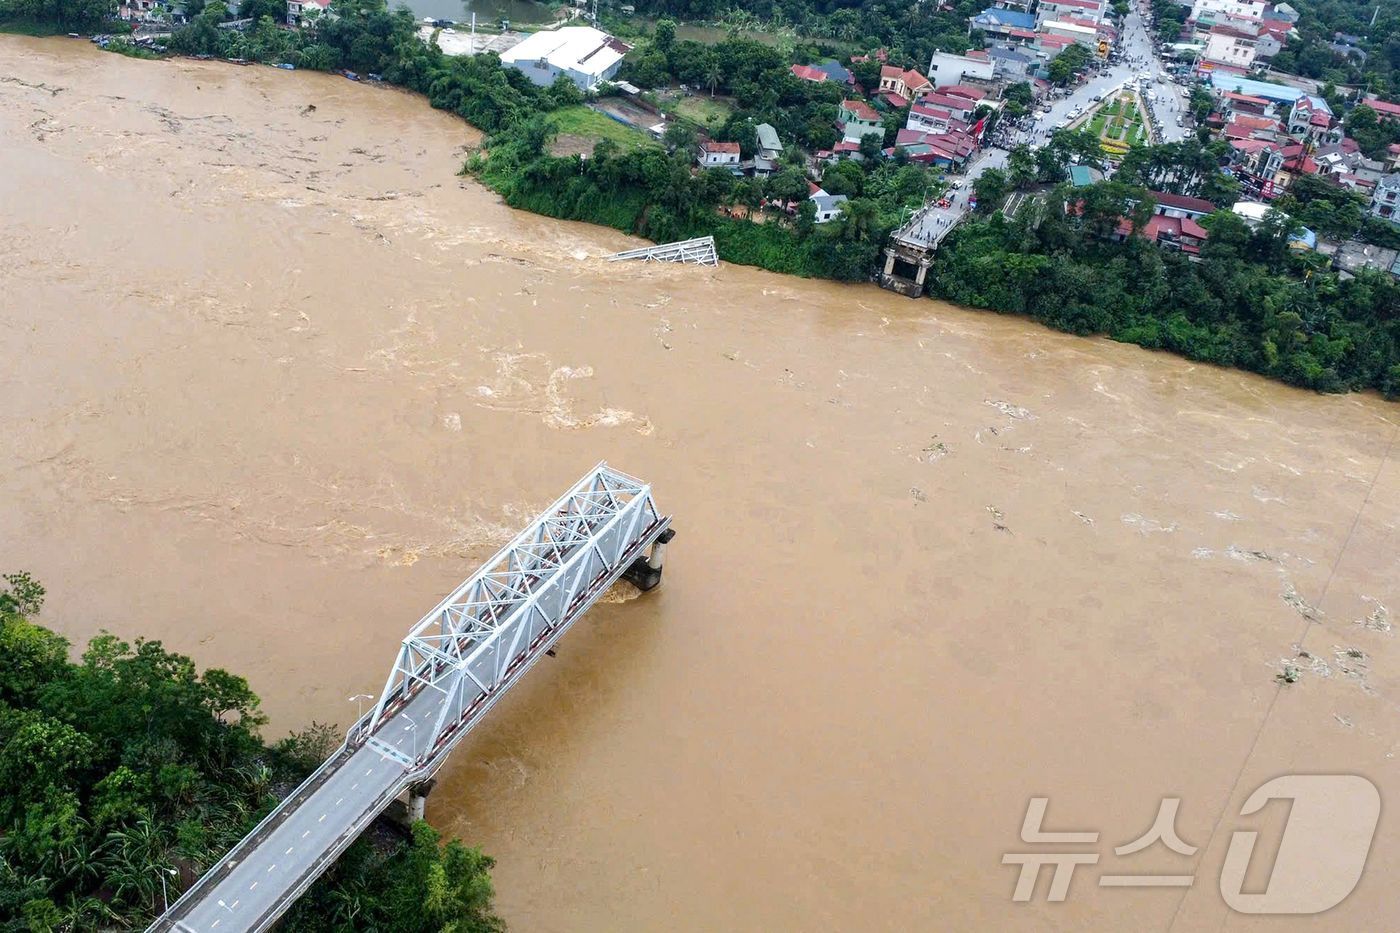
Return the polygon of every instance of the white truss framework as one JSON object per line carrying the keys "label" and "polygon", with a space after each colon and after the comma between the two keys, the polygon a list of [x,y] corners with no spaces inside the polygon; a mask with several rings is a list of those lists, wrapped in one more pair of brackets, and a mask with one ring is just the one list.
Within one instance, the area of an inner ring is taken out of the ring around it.
{"label": "white truss framework", "polygon": [[437,691],[445,701],[433,704],[433,721],[418,721],[412,770],[430,774],[481,713],[608,587],[670,523],[653,502],[649,485],[600,463],[520,534],[417,623],[403,640],[374,711],[351,730],[350,741],[356,744],[412,705],[424,690]]}
{"label": "white truss framework", "polygon": [[656,245],[620,252],[607,257],[609,261],[629,260],[664,261],[706,265],[713,266],[718,265],[719,258],[713,235],[699,238]]}

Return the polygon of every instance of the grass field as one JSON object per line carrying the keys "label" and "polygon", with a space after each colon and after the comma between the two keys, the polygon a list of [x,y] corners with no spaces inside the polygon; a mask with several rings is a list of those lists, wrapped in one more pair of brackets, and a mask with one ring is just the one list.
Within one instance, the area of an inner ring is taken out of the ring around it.
{"label": "grass field", "polygon": [[627,150],[658,144],[643,131],[628,127],[602,114],[581,104],[556,111],[549,115],[550,123],[555,127],[557,140],[562,140],[566,137],[590,141],[587,151],[591,152],[591,143],[604,139],[612,140],[622,149]]}
{"label": "grass field", "polygon": [[713,98],[703,95],[694,95],[681,98],[671,105],[680,116],[706,126],[722,123],[733,110],[731,103],[724,98]]}

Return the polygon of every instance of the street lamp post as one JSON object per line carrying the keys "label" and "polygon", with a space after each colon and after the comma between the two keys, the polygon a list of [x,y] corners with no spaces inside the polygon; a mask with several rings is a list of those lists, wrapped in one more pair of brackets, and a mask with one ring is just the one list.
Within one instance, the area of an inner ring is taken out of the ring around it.
{"label": "street lamp post", "polygon": [[357,702],[357,713],[356,726],[363,720],[363,699],[373,699],[373,696],[365,694],[359,694],[346,699],[349,702]]}
{"label": "street lamp post", "polygon": [[168,891],[165,876],[167,873],[173,877],[178,875],[178,871],[173,868],[162,868],[160,876],[162,891],[163,912],[169,911]]}

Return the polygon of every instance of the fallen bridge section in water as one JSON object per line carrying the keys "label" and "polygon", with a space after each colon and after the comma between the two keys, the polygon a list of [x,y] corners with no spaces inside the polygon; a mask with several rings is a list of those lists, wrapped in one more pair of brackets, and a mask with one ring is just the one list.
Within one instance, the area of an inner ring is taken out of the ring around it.
{"label": "fallen bridge section in water", "polygon": [[718,264],[719,259],[713,235],[687,240],[655,245],[616,253],[607,257],[609,261],[634,260],[676,262],[714,266]]}

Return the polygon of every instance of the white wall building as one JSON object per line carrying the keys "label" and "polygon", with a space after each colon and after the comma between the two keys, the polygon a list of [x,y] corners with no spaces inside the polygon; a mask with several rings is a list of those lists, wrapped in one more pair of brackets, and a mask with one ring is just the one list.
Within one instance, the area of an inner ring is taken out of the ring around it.
{"label": "white wall building", "polygon": [[1207,44],[1202,58],[1210,61],[1223,63],[1248,70],[1252,66],[1257,54],[1257,38],[1239,30],[1222,26],[1214,26],[1208,35]]}
{"label": "white wall building", "polygon": [[1193,0],[1191,19],[1200,22],[1203,18],[1212,21],[1219,15],[1245,16],[1254,19],[1262,19],[1267,4],[1262,0]]}
{"label": "white wall building", "polygon": [[330,9],[331,0],[287,0],[287,22],[292,25],[300,25],[307,18],[308,14],[317,13],[323,14]]}
{"label": "white wall building", "polygon": [[984,81],[992,81],[995,74],[995,64],[985,52],[980,52],[970,56],[957,55],[949,53],[935,52],[931,58],[928,74],[929,79],[935,87],[944,87],[963,83],[966,77]]}
{"label": "white wall building", "polygon": [[501,54],[502,63],[521,71],[536,85],[550,86],[561,74],[585,91],[592,90],[616,74],[630,46],[595,28],[584,26],[568,26],[557,29],[538,32]]}
{"label": "white wall building", "polygon": [[1107,0],[1041,0],[1036,13],[1037,26],[1041,26],[1048,21],[1073,18],[1090,20],[1096,22],[1102,21],[1106,14],[1108,6]]}
{"label": "white wall building", "polygon": [[700,143],[697,162],[702,168],[720,167],[726,168],[735,173],[740,171],[741,150],[738,142],[720,142],[711,140]]}
{"label": "white wall building", "polygon": [[1050,35],[1061,36],[1072,40],[1076,43],[1090,49],[1096,48],[1098,40],[1098,33],[1096,29],[1074,23],[1056,20],[1044,22],[1042,28],[1043,32]]}

